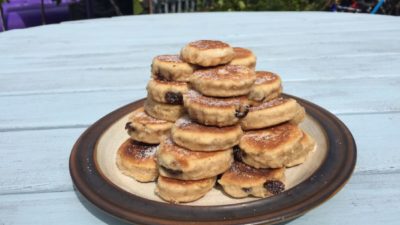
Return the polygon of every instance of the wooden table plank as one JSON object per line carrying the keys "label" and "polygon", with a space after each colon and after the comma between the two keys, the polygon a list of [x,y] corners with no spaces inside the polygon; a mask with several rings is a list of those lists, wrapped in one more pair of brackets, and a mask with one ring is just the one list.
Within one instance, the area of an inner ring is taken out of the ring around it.
{"label": "wooden table plank", "polygon": [[69,156],[73,145],[80,135],[84,130],[83,128],[75,129],[35,130],[31,131],[6,132],[0,134],[0,148],[6,157],[0,157],[0,173],[2,176],[0,180],[0,195],[15,193],[47,192],[54,191],[52,192],[68,191],[72,190],[72,182],[69,173]]}
{"label": "wooden table plank", "polygon": [[[43,65],[37,68],[32,63],[32,68],[23,67],[25,71],[18,70],[22,65],[12,65],[12,71],[8,72],[3,71],[0,77],[0,96],[19,95],[26,95],[42,93],[60,93],[58,92],[113,90],[143,87],[143,81],[150,77],[150,69],[151,57],[160,53],[163,51],[151,50],[149,56],[145,56],[146,60],[137,61],[141,55],[137,55],[130,53],[126,54],[122,57],[121,55],[108,57],[108,60],[92,56],[84,57],[84,60],[75,60],[83,65],[71,65],[73,61],[70,58],[71,64],[63,65],[67,57],[56,57],[57,59],[52,62],[48,59],[43,61],[57,65],[50,67]],[[313,57],[274,57],[274,50],[270,49],[262,50],[258,49],[254,52],[260,52],[257,69],[274,71],[281,75],[285,82],[300,80],[349,79],[347,78],[358,79],[377,77],[386,78],[389,77],[397,77],[400,69],[400,51],[397,53],[349,54]],[[135,61],[138,65],[131,65]],[[291,55],[299,55],[297,52]],[[115,60],[110,60],[110,58],[115,58]],[[95,64],[89,62],[99,62]],[[26,82],[28,78],[30,82]],[[299,49],[299,52],[304,51]]]}
{"label": "wooden table plank", "polygon": [[[0,60],[1,64],[0,81],[0,94],[53,90],[70,90],[128,86],[130,75],[149,74],[148,70],[152,57],[157,54],[177,52],[187,41],[203,37],[204,30],[196,29],[192,32],[186,32],[203,25],[205,20],[210,20],[210,14],[197,14],[199,20],[179,21],[179,26],[171,26],[167,29],[161,29],[167,24],[173,24],[185,17],[191,17],[193,14],[180,14],[179,17],[167,15],[157,15],[152,17],[138,16],[81,22],[64,23],[56,26],[48,26],[21,31],[15,30],[0,35],[0,41],[9,43],[0,47]],[[245,13],[220,13],[215,15],[219,23],[210,23],[208,28],[212,38],[223,39],[233,44],[253,48],[259,59],[259,68],[272,70],[288,76],[288,80],[295,79],[317,79],[321,77],[334,78],[372,76],[395,76],[399,66],[400,44],[398,40],[400,33],[398,17],[381,17],[365,15],[334,15],[330,13],[276,13]],[[220,26],[220,22],[238,19],[244,24],[238,33],[237,26]],[[118,72],[125,71],[124,77],[112,80],[109,69]],[[98,70],[100,74],[99,87],[95,74]],[[98,29],[106,26],[113,24],[109,29]],[[153,22],[151,26],[145,26],[148,22]],[[25,80],[33,80],[31,85]],[[84,81],[76,86],[76,81]],[[261,16],[266,20],[255,19]],[[115,38],[119,41],[109,42]],[[87,32],[93,29],[97,32]],[[66,79],[56,79],[60,76]]]}
{"label": "wooden table plank", "polygon": [[[311,224],[351,224],[355,225],[374,224],[378,224],[393,225],[398,224],[399,217],[398,210],[400,206],[400,185],[398,181],[400,178],[400,174],[397,173],[393,174],[368,174],[354,175],[344,189],[327,202],[298,219],[289,223],[294,225]],[[4,195],[0,196],[0,224],[8,225],[37,224],[51,224],[66,225],[85,224],[89,225],[94,224],[121,224],[111,218],[102,214],[96,214],[99,218],[92,214],[84,207],[87,203],[79,201],[74,192],[55,192],[53,193],[25,194],[21,195]]]}
{"label": "wooden table plank", "polygon": [[11,195],[4,195],[0,196],[0,225],[15,225],[38,224],[52,224],[65,225],[88,224],[86,225],[95,224],[105,224],[102,220],[91,214],[78,199],[73,191],[66,192],[40,193],[33,194]]}
{"label": "wooden table plank", "polygon": [[[121,106],[146,96],[145,86],[148,78],[146,77],[141,82],[137,81],[134,89],[109,91],[104,91],[51,94],[42,94],[22,96],[6,96],[0,97],[0,105],[7,105],[7,110],[0,110],[0,131],[19,129],[23,129],[65,127],[70,127],[88,125],[94,122],[101,117]],[[400,77],[382,79],[374,78],[362,79],[307,81],[285,82],[284,87],[285,92],[301,97],[320,105],[334,113],[340,114],[347,113],[360,113],[395,112],[400,111]]]}
{"label": "wooden table plank", "polygon": [[331,199],[305,216],[289,224],[325,224],[329,225],[346,224],[358,225],[373,224],[388,224],[393,225],[398,224],[399,218],[399,210],[400,204],[398,200],[400,197],[400,183],[395,180],[400,180],[400,174],[394,174],[354,175],[344,189]]}
{"label": "wooden table plank", "polygon": [[0,130],[6,131],[10,129],[39,129],[48,128],[86,126],[94,122],[110,112],[128,103],[139,99],[146,96],[146,91],[144,88],[140,90],[115,91],[85,92],[62,94],[21,96],[3,97],[0,98],[0,104],[7,105],[8,111],[0,111]]}
{"label": "wooden table plank", "polygon": [[[111,44],[101,43],[101,40],[95,42],[91,39],[78,41],[71,40],[66,36],[50,38],[46,41],[51,43],[44,45],[33,45],[29,48],[21,50],[17,45],[13,51],[7,52],[10,49],[3,49],[7,54],[0,55],[4,65],[3,72],[20,72],[15,66],[24,63],[24,70],[30,69],[35,70],[57,67],[65,65],[67,67],[90,66],[96,60],[102,63],[108,63],[116,61],[124,62],[131,66],[142,64],[150,65],[149,60],[158,54],[178,53],[183,46],[189,41],[199,39],[195,37],[186,37],[172,43],[168,43],[168,39],[161,42],[154,40],[144,40],[133,37],[127,37],[125,33],[121,33],[116,30],[115,33],[120,35],[120,40]],[[372,55],[399,54],[400,47],[396,38],[400,33],[397,29],[381,35],[371,35],[371,31],[357,32],[343,32],[339,31],[327,34],[319,33],[305,33],[301,35],[305,38],[298,40],[298,34],[279,35],[279,39],[267,33],[263,36],[254,34],[242,40],[238,37],[230,38],[224,35],[218,38],[224,40],[234,46],[238,45],[252,49],[261,60],[265,60],[270,58],[275,59],[289,60],[293,58],[324,58],[333,56],[350,55]],[[105,36],[103,41],[114,38],[115,34],[109,33]],[[41,39],[40,33],[32,33],[31,39]],[[176,32],[172,31],[174,35],[183,34],[185,30],[181,29]],[[370,35],[368,38],[360,39],[363,35]],[[345,35],[350,37],[345,39],[341,38]],[[136,61],[124,61],[127,59],[133,59]],[[145,32],[150,34],[150,30]],[[8,32],[3,37],[4,40]],[[16,42],[15,44],[25,44]],[[89,65],[84,62],[90,62]],[[48,67],[43,68],[44,65]]]}
{"label": "wooden table plank", "polygon": [[[102,39],[100,35],[112,33],[115,37],[121,33],[134,35],[126,35],[127,38],[136,37],[140,37],[144,40],[151,38],[155,43],[159,43],[160,35],[168,41],[174,41],[184,39],[195,39],[210,36],[215,36],[223,34],[227,34],[231,37],[236,36],[246,37],[253,34],[266,34],[280,36],[283,34],[303,34],[309,31],[314,33],[327,32],[333,33],[343,31],[368,31],[372,34],[385,33],[380,31],[394,30],[399,27],[398,18],[385,16],[374,16],[362,14],[356,15],[324,13],[273,13],[267,12],[247,13],[214,13],[211,15],[207,13],[195,14],[163,15],[141,16],[135,16],[120,18],[90,20],[82,22],[63,23],[62,26],[66,28],[61,30],[59,25],[53,25],[37,28],[32,28],[33,31],[42,31],[41,34],[45,41],[49,38],[55,37],[61,37],[68,33],[71,40],[86,40],[78,37],[97,37],[96,43],[101,43],[106,42],[106,39]],[[10,42],[19,42],[30,35],[24,31],[11,31],[9,35],[16,38]],[[170,32],[183,28],[189,28],[184,38]],[[75,28],[76,33],[70,34],[71,27]],[[122,31],[117,33],[109,32],[114,29]],[[207,30],[198,28],[207,24]],[[279,33],[268,32],[271,30],[279,30]],[[151,29],[152,33],[144,33],[142,32]],[[236,21],[235,25],[230,25],[232,21]],[[84,32],[89,30],[97,32]],[[120,30],[122,28],[128,28],[130,29]],[[53,32],[56,30],[60,32]]]}
{"label": "wooden table plank", "polygon": [[275,71],[282,75],[285,91],[316,103],[337,114],[349,126],[355,137],[358,147],[358,160],[355,174],[343,191],[325,204],[291,224],[397,224],[400,218],[398,212],[400,196],[400,157],[398,153],[398,125],[400,121],[400,41],[400,28],[399,17],[335,13],[244,12],[240,13],[214,13],[135,16],[70,22],[2,33],[0,37],[0,49],[0,140],[0,147],[4,157],[0,157],[0,224],[81,224],[114,223],[101,214],[97,217],[90,214],[72,192],[72,185],[68,170],[68,159],[72,145],[79,135],[87,126],[114,109],[144,96],[152,57],[158,54],[177,52],[186,42],[197,39],[222,39],[234,45],[252,48],[258,57],[258,68]]}
{"label": "wooden table plank", "polygon": [[[34,130],[9,132],[1,133],[0,138],[0,148],[6,157],[0,157],[0,174],[2,174],[0,181],[0,194],[32,193],[33,192],[55,192],[71,190],[72,186],[68,168],[68,161],[71,149],[75,141],[83,131],[84,128],[74,129]],[[400,172],[400,154],[398,154],[398,124],[400,124],[400,113],[393,113],[391,114],[344,115],[339,116],[348,126],[352,131],[357,142],[359,154],[356,169],[356,173],[373,173],[396,172]],[[375,131],[379,131],[379,136]]]}

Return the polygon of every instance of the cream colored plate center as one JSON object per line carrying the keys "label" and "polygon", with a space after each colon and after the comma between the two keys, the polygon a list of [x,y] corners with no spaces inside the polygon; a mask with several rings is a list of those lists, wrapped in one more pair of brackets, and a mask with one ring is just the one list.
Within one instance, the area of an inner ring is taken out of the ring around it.
{"label": "cream colored plate center", "polygon": [[[116,165],[116,153],[120,145],[129,137],[124,128],[125,125],[128,120],[129,115],[126,115],[115,123],[103,134],[98,143],[96,151],[97,161],[99,167],[103,174],[113,183],[126,191],[138,196],[156,201],[163,202],[159,197],[154,194],[155,183],[140,183],[120,172]],[[308,116],[300,126],[315,139],[317,143],[317,148],[311,153],[306,162],[298,166],[286,170],[286,185],[287,189],[291,188],[300,183],[312,175],[315,170],[321,165],[327,153],[327,143],[325,134],[323,130],[315,120]],[[229,197],[222,193],[222,191],[214,188],[201,199],[192,203],[188,203],[185,205],[201,205],[205,206],[214,205],[222,205],[239,203],[257,200],[259,198],[250,198],[236,199]]]}

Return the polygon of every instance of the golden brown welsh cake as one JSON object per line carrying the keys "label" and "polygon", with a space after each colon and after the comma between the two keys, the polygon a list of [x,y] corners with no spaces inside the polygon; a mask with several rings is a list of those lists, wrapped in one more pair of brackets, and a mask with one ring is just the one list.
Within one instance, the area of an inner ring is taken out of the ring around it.
{"label": "golden brown welsh cake", "polygon": [[162,176],[184,180],[197,180],[205,178],[213,177],[227,170],[233,161],[233,157],[232,148],[218,151],[207,152],[201,151],[194,151],[186,149],[177,145],[169,138],[163,138],[156,156],[159,167],[159,171]]}
{"label": "golden brown welsh cake", "polygon": [[151,116],[158,119],[163,120],[174,122],[180,117],[184,114],[185,110],[183,106],[181,105],[175,105],[163,103],[158,102],[154,100],[149,96],[148,96],[145,102],[144,107],[145,112]]}
{"label": "golden brown welsh cake", "polygon": [[190,82],[192,88],[196,90],[202,94],[207,96],[220,97],[230,97],[234,96],[247,95],[256,78],[255,72],[247,67],[239,65],[227,65],[225,66],[215,67],[213,68],[203,69],[195,71],[191,77]]}
{"label": "golden brown welsh cake", "polygon": [[193,66],[183,61],[179,55],[159,55],[154,58],[152,64],[151,68],[152,72],[152,77],[160,80],[173,81],[179,81],[184,82],[188,81],[194,70]]}
{"label": "golden brown welsh cake", "polygon": [[191,150],[200,151],[218,151],[218,150],[231,148],[239,143],[239,139],[243,133],[239,124],[236,125],[224,127],[205,126],[194,122],[187,116],[185,116],[178,119],[173,126],[171,131],[171,135],[174,142],[180,146],[184,147]]}
{"label": "golden brown welsh cake", "polygon": [[205,67],[214,66],[228,63],[233,59],[234,55],[234,51],[232,47],[228,44],[220,41],[210,40],[201,40],[197,41],[191,42],[181,49],[181,57],[187,62]]}
{"label": "golden brown welsh cake", "polygon": [[256,101],[269,101],[273,99],[278,97],[281,94],[282,90],[281,80],[279,76],[276,74],[270,72],[264,71],[256,71],[256,79],[253,86],[252,87],[249,94],[249,99]]}
{"label": "golden brown welsh cake", "polygon": [[117,153],[117,165],[120,170],[124,174],[133,178],[141,182],[149,182],[153,181],[157,178],[158,174],[158,170],[157,165],[155,161],[155,153],[159,145],[146,144],[129,139],[120,146],[120,147]]}
{"label": "golden brown welsh cake", "polygon": [[173,203],[181,203],[194,201],[202,197],[211,190],[217,180],[226,194],[235,198],[251,196],[263,198],[278,194],[285,190],[285,169],[304,163],[310,153],[316,148],[316,143],[311,136],[299,128],[298,124],[302,122],[306,116],[306,110],[294,99],[282,94],[282,81],[278,74],[266,71],[255,71],[257,58],[251,50],[239,47],[232,48],[228,43],[212,40],[200,40],[189,43],[182,48],[179,55],[160,55],[153,58],[151,69],[152,74],[147,86],[148,97],[143,106],[132,113],[125,128],[131,137],[119,147],[116,157],[116,164],[123,173],[141,182],[147,182],[157,180],[155,192],[161,199]]}
{"label": "golden brown welsh cake", "polygon": [[301,140],[300,141],[301,145],[301,149],[299,149],[291,155],[286,164],[286,167],[291,167],[296,166],[305,162],[310,152],[311,152],[315,149],[316,145],[316,143],[314,139],[308,134],[305,132],[303,132],[303,136]]}
{"label": "golden brown welsh cake", "polygon": [[167,81],[155,79],[150,79],[147,86],[148,95],[153,99],[158,102],[163,103],[177,105],[183,105],[183,94],[187,92],[188,90],[188,84],[185,82]]}
{"label": "golden brown welsh cake", "polygon": [[245,164],[241,162],[235,161],[232,165],[230,169],[224,173],[218,182],[223,188],[226,193],[231,196],[237,198],[241,198],[246,197],[251,195],[257,197],[261,197],[263,198],[278,194],[284,191],[285,187],[284,183],[285,177],[284,173],[286,168],[272,169],[257,169]]}
{"label": "golden brown welsh cake", "polygon": [[207,178],[198,180],[180,180],[166,177],[162,176],[159,176],[156,186],[155,193],[159,196],[166,201],[173,203],[191,202],[201,198],[208,192],[211,190],[215,183],[216,177]]}
{"label": "golden brown welsh cake", "polygon": [[248,49],[239,47],[234,47],[233,50],[234,48],[235,55],[231,62],[228,63],[231,65],[242,65],[254,70],[256,65],[256,57],[252,51]]}
{"label": "golden brown welsh cake", "polygon": [[226,98],[215,98],[204,96],[197,92],[198,91],[190,90],[184,95],[184,104],[191,119],[201,124],[205,125],[222,127],[225,126],[230,126],[238,123],[240,118],[242,118],[247,114],[249,107],[249,102],[246,96]]}
{"label": "golden brown welsh cake", "polygon": [[300,106],[292,119],[291,118],[290,122],[297,124],[301,123],[305,118],[306,116],[306,112],[304,107]]}
{"label": "golden brown welsh cake", "polygon": [[303,107],[298,104],[297,101],[291,98],[281,97],[262,103],[257,106],[250,107],[247,114],[240,122],[243,130],[250,130],[264,128],[276,125],[294,119],[296,119],[293,121],[298,123],[302,121],[305,115],[300,112],[304,112]]}
{"label": "golden brown welsh cake", "polygon": [[141,142],[152,144],[158,144],[163,136],[167,135],[172,127],[173,123],[164,120],[160,120],[152,117],[146,114],[143,107],[140,107],[132,113],[125,127],[125,128],[132,139]]}
{"label": "golden brown welsh cake", "polygon": [[290,123],[285,123],[270,128],[259,130],[245,132],[240,141],[239,146],[242,152],[242,159],[244,163],[256,168],[278,168],[288,166],[293,162],[294,158],[298,151],[302,151],[303,145],[302,147],[301,141],[303,137],[303,131],[296,124]]}

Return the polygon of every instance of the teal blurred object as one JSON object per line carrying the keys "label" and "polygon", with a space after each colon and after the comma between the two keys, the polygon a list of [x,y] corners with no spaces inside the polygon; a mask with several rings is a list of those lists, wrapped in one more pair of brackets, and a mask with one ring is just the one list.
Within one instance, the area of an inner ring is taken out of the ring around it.
{"label": "teal blurred object", "polygon": [[379,1],[376,5],[371,12],[371,14],[375,14],[383,4],[385,1],[386,0],[379,0]]}

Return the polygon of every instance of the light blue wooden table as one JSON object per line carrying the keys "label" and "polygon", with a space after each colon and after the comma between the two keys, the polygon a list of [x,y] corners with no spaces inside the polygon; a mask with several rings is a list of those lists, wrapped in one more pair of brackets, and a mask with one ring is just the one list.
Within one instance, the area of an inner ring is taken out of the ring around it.
{"label": "light blue wooden table", "polygon": [[81,133],[91,124],[112,110],[145,96],[145,87],[150,75],[150,64],[153,56],[166,53],[177,53],[186,42],[199,39],[221,39],[234,45],[251,48],[258,56],[258,69],[274,71],[280,74],[283,79],[285,92],[304,98],[322,106],[335,114],[346,123],[354,135],[358,146],[358,161],[354,175],[342,191],[324,204],[290,224],[399,224],[400,216],[400,17],[395,17],[359,14],[317,13],[222,13],[176,14],[123,17],[72,22],[0,33],[0,225],[35,224],[93,224],[114,223],[111,219],[90,213],[79,200],[73,188],[68,169],[68,159],[72,145]]}

